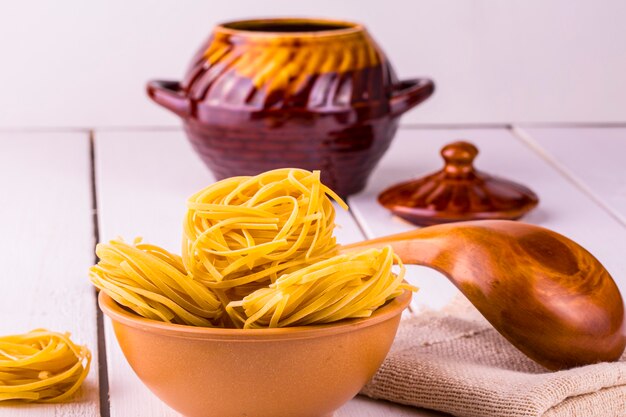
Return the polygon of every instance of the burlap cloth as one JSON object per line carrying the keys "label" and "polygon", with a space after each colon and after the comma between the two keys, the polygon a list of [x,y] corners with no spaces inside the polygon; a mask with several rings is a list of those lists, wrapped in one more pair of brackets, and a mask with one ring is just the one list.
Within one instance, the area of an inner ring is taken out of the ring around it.
{"label": "burlap cloth", "polygon": [[440,312],[423,312],[402,322],[390,353],[374,377],[361,393],[371,397],[445,412],[461,417],[518,417],[537,416],[626,417],[626,355],[617,363],[604,363],[556,372],[551,372],[533,362],[513,347],[489,325],[468,302],[463,300]]}

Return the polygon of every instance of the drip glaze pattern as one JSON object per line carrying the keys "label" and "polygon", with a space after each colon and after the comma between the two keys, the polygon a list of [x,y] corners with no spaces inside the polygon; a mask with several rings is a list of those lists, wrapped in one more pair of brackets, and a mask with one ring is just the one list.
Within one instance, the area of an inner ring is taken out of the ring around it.
{"label": "drip glaze pattern", "polygon": [[399,82],[391,65],[382,51],[362,26],[349,22],[289,18],[251,20],[227,23],[217,27],[195,55],[182,81],[153,81],[148,83],[148,94],[156,102],[180,116],[191,144],[218,179],[241,175],[253,175],[276,168],[291,167],[322,171],[322,181],[344,197],[362,189],[370,173],[389,146],[397,128],[399,116],[429,97],[434,92],[434,84],[428,79],[416,79]]}

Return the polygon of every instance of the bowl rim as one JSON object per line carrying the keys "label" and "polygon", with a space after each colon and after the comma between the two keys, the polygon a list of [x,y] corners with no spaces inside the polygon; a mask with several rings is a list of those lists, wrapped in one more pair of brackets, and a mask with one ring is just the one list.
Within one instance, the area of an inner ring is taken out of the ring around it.
{"label": "bowl rim", "polygon": [[371,316],[366,318],[346,319],[334,323],[324,324],[264,329],[240,329],[203,327],[168,323],[142,317],[125,309],[102,290],[98,296],[98,304],[103,313],[113,321],[136,329],[155,334],[188,339],[245,341],[249,342],[260,341],[307,339],[340,334],[375,325],[400,315],[409,304],[413,294],[409,289],[405,291],[373,312]]}

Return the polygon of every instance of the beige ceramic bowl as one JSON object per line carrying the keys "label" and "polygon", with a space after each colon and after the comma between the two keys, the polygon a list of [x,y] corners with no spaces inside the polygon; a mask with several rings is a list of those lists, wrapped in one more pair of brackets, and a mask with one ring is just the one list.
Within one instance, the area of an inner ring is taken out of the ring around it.
{"label": "beige ceramic bowl", "polygon": [[364,319],[345,320],[334,324],[274,329],[229,329],[207,328],[170,324],[142,318],[123,308],[102,291],[99,296],[100,308],[112,320],[117,339],[128,361],[141,380],[164,402],[187,417],[317,417],[328,416],[358,393],[382,363],[395,336],[402,311],[410,303],[411,293],[407,291]]}

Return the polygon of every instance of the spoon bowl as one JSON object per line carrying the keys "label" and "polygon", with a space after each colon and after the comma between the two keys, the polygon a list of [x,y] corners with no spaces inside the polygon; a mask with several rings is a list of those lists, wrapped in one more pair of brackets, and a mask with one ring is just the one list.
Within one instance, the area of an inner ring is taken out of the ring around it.
{"label": "spoon bowl", "polygon": [[555,370],[620,359],[626,345],[624,305],[619,289],[609,273],[593,255],[575,242],[555,232],[538,226],[505,220],[484,220],[438,225],[344,246],[343,251],[391,245],[404,263],[428,266],[442,272],[469,300],[493,326],[500,333],[527,356],[549,369]]}

